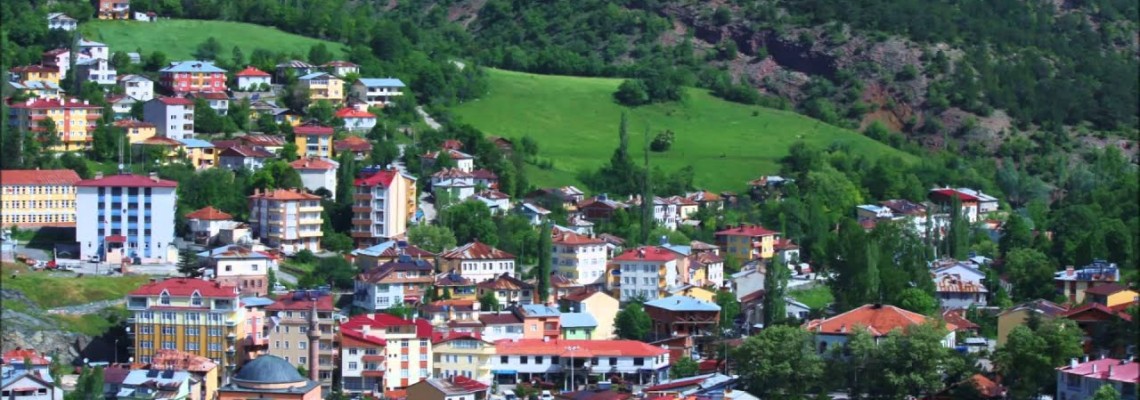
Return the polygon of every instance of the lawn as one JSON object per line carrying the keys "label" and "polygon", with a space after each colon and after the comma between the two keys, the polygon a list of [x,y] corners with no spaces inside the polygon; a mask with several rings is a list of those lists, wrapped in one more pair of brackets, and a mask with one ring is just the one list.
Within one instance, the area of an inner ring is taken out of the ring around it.
{"label": "lawn", "polygon": [[[23,266],[12,264],[4,264],[0,269],[3,275],[0,285],[3,289],[19,290],[33,302],[44,309],[83,304],[99,301],[121,299],[129,292],[138,288],[150,279],[146,276],[128,276],[124,277],[88,276],[78,277],[74,274],[38,271],[32,271]],[[14,278],[13,272],[17,272]]]}
{"label": "lawn", "polygon": [[811,288],[797,290],[793,289],[788,291],[788,295],[803,304],[813,309],[820,309],[825,307],[833,302],[834,298],[829,287],[825,285],[818,285]]}
{"label": "lawn", "polygon": [[706,90],[689,88],[683,102],[645,106],[632,109],[618,105],[611,98],[621,81],[617,79],[539,75],[489,69],[490,92],[481,99],[458,106],[454,111],[464,121],[482,130],[485,134],[515,138],[530,135],[538,142],[540,158],[554,160],[552,170],[532,170],[528,177],[533,184],[543,186],[576,184],[579,171],[596,169],[609,160],[618,143],[618,128],[622,111],[628,112],[633,158],[641,162],[643,134],[647,128],[652,133],[672,129],[676,138],[671,151],[652,154],[651,163],[672,171],[690,164],[695,168],[695,184],[709,190],[740,190],[748,181],[761,175],[777,172],[779,159],[785,156],[790,145],[800,140],[821,147],[845,142],[854,152],[873,155],[898,154],[905,158],[912,157],[852,131],[837,127],[791,112],[733,103],[713,97]]}
{"label": "lawn", "polygon": [[305,56],[311,46],[324,42],[335,55],[345,48],[342,44],[305,37],[284,32],[272,27],[243,23],[221,21],[162,19],[154,22],[96,20],[83,24],[80,29],[86,38],[108,44],[112,51],[134,52],[141,47],[144,57],[157,50],[163,52],[169,60],[191,59],[197,46],[212,36],[221,42],[223,51],[221,57],[230,58],[233,46],[239,46],[247,60],[257,47],[275,52],[295,53]]}

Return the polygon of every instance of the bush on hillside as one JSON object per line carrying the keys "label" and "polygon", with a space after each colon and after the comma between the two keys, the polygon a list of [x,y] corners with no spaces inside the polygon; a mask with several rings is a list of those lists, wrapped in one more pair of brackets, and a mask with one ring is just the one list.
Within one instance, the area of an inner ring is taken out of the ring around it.
{"label": "bush on hillside", "polygon": [[666,131],[659,132],[653,139],[650,144],[650,150],[657,152],[664,152],[669,150],[674,141],[674,132],[670,130],[664,130]]}
{"label": "bush on hillside", "polygon": [[650,102],[649,96],[644,81],[636,78],[631,80],[625,80],[614,94],[615,100],[620,104],[632,107],[646,104]]}

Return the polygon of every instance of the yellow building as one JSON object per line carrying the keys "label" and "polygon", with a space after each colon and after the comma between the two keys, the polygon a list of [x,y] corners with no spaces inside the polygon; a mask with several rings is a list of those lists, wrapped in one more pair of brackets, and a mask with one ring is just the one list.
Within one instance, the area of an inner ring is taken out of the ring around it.
{"label": "yellow building", "polygon": [[433,343],[432,351],[434,356],[434,368],[432,376],[441,378],[446,377],[463,376],[490,385],[492,381],[492,359],[495,355],[495,344],[482,339],[471,333],[463,332],[452,332]]}
{"label": "yellow building", "polygon": [[333,128],[319,125],[314,122],[310,122],[294,127],[294,138],[297,149],[298,157],[304,158],[311,157],[319,157],[323,158],[334,159],[333,148],[333,144],[334,132]]}
{"label": "yellow building", "polygon": [[416,184],[415,179],[394,169],[364,173],[362,178],[354,180],[352,229],[351,234],[358,247],[369,246],[405,236],[409,222],[413,218],[416,211]]}
{"label": "yellow building", "polygon": [[128,139],[128,143],[133,144],[141,142],[156,136],[156,128],[154,124],[147,122],[131,119],[122,119],[124,120],[115,121],[114,126],[123,129],[125,135]]}
{"label": "yellow building", "polygon": [[739,225],[715,233],[717,243],[721,248],[724,255],[734,257],[741,263],[756,259],[770,260],[774,255],[774,246],[778,233],[757,225]]}
{"label": "yellow building", "polygon": [[26,131],[39,132],[44,129],[40,126],[41,121],[48,119],[54,122],[56,126],[56,133],[59,143],[50,149],[54,151],[76,151],[88,149],[94,138],[89,134],[96,128],[96,122],[101,116],[102,108],[74,98],[68,99],[29,99],[24,102],[18,102],[9,105],[10,112],[9,125],[17,129]]}
{"label": "yellow building", "polygon": [[1010,332],[1017,327],[1025,324],[1031,313],[1035,313],[1043,320],[1053,319],[1062,314],[1067,312],[1067,308],[1049,301],[1040,299],[1018,305],[999,314],[997,318],[998,332],[997,344],[1000,346],[1004,345]]}
{"label": "yellow building", "polygon": [[41,65],[29,65],[27,66],[15,67],[10,69],[11,76],[12,80],[22,83],[33,81],[41,81],[50,82],[58,86],[61,80],[59,68]]}
{"label": "yellow building", "polygon": [[671,295],[677,295],[689,297],[702,301],[715,303],[715,298],[716,292],[702,287],[689,285],[685,285],[670,292]]}
{"label": "yellow building", "polygon": [[187,160],[191,166],[198,170],[210,168],[216,166],[217,152],[212,143],[201,139],[185,138],[177,140],[182,143],[182,149]]}
{"label": "yellow building", "polygon": [[0,175],[0,186],[3,192],[0,213],[3,227],[14,226],[24,227],[28,226],[61,225],[74,226],[76,214],[76,192],[74,184],[82,179],[72,170],[1,170]]}
{"label": "yellow building", "polygon": [[615,297],[603,292],[579,291],[560,298],[559,303],[560,307],[565,307],[569,312],[578,313],[588,313],[595,318],[597,325],[592,335],[593,339],[606,340],[614,338],[616,333],[614,322],[620,307],[619,301]]}
{"label": "yellow building", "polygon": [[314,102],[321,100],[325,100],[334,103],[341,103],[345,100],[344,91],[345,81],[333,75],[322,72],[315,72],[298,78],[298,84],[309,91],[310,99]]}
{"label": "yellow building", "polygon": [[[161,164],[166,164],[182,160],[185,153],[182,143],[177,140],[159,136],[155,136],[136,143],[132,143],[133,151],[137,154],[142,154],[139,152],[146,152],[154,148],[159,148],[163,149],[162,154],[163,159]],[[153,153],[149,153],[146,157],[151,157]]]}
{"label": "yellow building", "polygon": [[1085,290],[1085,298],[1090,302],[1104,305],[1110,308],[1133,303],[1138,301],[1139,294],[1125,286],[1117,283],[1104,283]]}
{"label": "yellow building", "polygon": [[127,309],[133,314],[128,322],[134,339],[134,355],[136,362],[151,363],[159,350],[180,350],[210,359],[224,370],[235,363],[235,354],[240,353],[238,338],[245,336],[246,318],[245,308],[241,306],[238,288],[200,279],[184,278],[172,278],[147,284],[127,294]]}

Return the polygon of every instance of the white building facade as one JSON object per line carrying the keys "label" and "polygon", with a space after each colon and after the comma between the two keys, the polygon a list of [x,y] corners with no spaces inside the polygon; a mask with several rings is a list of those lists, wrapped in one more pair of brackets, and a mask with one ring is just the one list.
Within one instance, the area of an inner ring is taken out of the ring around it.
{"label": "white building facade", "polygon": [[98,259],[104,262],[112,262],[127,257],[143,262],[167,263],[176,261],[177,251],[173,247],[174,236],[177,182],[159,179],[155,176],[148,177],[126,174],[120,174],[77,182],[76,206],[78,211],[76,221],[76,239],[80,246],[80,257],[84,260]]}

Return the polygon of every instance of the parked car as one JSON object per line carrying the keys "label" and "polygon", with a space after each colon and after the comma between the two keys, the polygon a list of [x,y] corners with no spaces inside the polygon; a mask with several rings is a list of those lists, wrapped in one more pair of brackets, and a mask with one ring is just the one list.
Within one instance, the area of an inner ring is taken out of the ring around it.
{"label": "parked car", "polygon": [[554,398],[551,391],[549,390],[543,390],[540,396],[540,400],[553,400]]}

